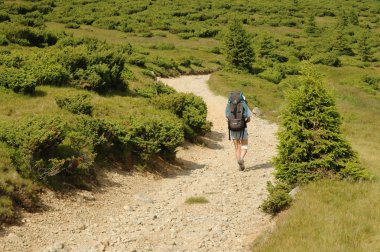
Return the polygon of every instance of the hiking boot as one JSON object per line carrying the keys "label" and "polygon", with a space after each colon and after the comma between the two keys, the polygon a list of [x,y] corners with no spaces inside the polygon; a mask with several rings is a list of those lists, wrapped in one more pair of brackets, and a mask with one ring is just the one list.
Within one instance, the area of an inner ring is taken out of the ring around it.
{"label": "hiking boot", "polygon": [[245,168],[244,161],[243,158],[242,160],[241,158],[238,162],[239,167],[242,172]]}

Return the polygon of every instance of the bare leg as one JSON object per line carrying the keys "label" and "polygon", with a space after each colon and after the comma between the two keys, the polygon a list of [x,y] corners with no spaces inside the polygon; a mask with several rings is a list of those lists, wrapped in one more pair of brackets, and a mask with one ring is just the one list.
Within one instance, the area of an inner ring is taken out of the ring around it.
{"label": "bare leg", "polygon": [[239,140],[234,139],[233,141],[234,143],[235,148],[235,152],[236,160],[240,160],[241,154],[241,144]]}
{"label": "bare leg", "polygon": [[[244,159],[245,156],[247,152],[247,149],[241,149],[239,159]],[[246,147],[248,144],[248,139],[242,139],[241,141],[240,148],[245,145]]]}

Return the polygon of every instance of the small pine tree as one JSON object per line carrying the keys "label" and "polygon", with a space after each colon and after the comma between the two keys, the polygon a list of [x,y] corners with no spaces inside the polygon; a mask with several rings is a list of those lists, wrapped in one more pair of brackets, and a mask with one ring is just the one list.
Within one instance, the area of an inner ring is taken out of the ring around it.
{"label": "small pine tree", "polygon": [[366,30],[360,34],[360,38],[358,40],[358,49],[360,57],[363,62],[367,62],[371,61],[373,57],[373,53],[371,49],[371,47],[368,42],[369,37],[369,33],[368,30]]}
{"label": "small pine tree", "polygon": [[349,21],[352,25],[359,25],[359,18],[358,13],[353,10],[352,9],[348,17]]}
{"label": "small pine tree", "polygon": [[338,55],[346,55],[353,56],[354,54],[349,41],[348,38],[347,34],[345,34],[343,30],[339,30],[336,34],[331,43],[331,48],[329,49]]}
{"label": "small pine tree", "polygon": [[348,26],[349,18],[346,12],[344,11],[343,11],[338,18],[338,20],[337,25],[338,29],[343,29],[347,27]]}
{"label": "small pine tree", "polygon": [[314,34],[314,36],[318,34],[318,29],[316,25],[315,18],[315,17],[316,16],[313,15],[309,16],[306,22],[305,31],[308,34],[313,36]]}
{"label": "small pine tree", "polygon": [[229,25],[227,33],[224,40],[225,46],[226,55],[228,63],[234,67],[245,70],[251,70],[251,65],[254,61],[254,55],[255,57],[254,51],[251,45],[251,38],[248,34],[244,29],[240,21],[234,19],[230,25]]}
{"label": "small pine tree", "polygon": [[367,178],[367,174],[365,170],[359,166],[357,154],[352,150],[349,144],[344,138],[340,130],[341,123],[341,119],[336,107],[334,99],[327,91],[324,86],[321,76],[308,64],[303,70],[303,76],[301,76],[299,89],[291,92],[288,97],[287,105],[282,115],[282,129],[279,133],[278,155],[275,159],[276,178],[281,181],[291,185],[301,184],[313,180],[333,176],[349,177],[355,179]]}
{"label": "small pine tree", "polygon": [[273,37],[265,33],[259,43],[259,52],[258,50],[259,57],[264,58],[265,58],[269,57],[271,53],[277,46],[275,41]]}

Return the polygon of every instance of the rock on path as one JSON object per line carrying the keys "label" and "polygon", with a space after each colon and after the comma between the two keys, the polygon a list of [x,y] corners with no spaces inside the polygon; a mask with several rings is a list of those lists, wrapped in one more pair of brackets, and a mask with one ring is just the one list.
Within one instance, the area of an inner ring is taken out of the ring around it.
{"label": "rock on path", "polygon": [[[191,92],[203,97],[208,106],[209,118],[213,123],[213,131],[204,137],[205,146],[187,144],[179,149],[177,155],[178,161],[184,164],[184,171],[178,175],[156,180],[150,175],[115,172],[105,172],[102,190],[93,194],[79,193],[75,196],[59,199],[51,192],[47,192],[42,199],[49,210],[32,214],[24,213],[23,224],[6,228],[0,235],[0,251],[156,251],[249,251],[249,245],[258,234],[270,224],[270,217],[262,213],[258,207],[266,195],[266,181],[272,180],[270,160],[275,154],[276,139],[275,134],[277,126],[259,118],[255,118],[249,126],[250,142],[246,162],[246,172],[239,171],[235,160],[232,143],[228,141],[224,111],[226,99],[215,95],[208,89],[207,82],[209,75],[202,76],[188,76],[172,79],[160,79],[180,92]],[[204,196],[210,201],[206,204],[188,205],[184,203],[189,196]]]}

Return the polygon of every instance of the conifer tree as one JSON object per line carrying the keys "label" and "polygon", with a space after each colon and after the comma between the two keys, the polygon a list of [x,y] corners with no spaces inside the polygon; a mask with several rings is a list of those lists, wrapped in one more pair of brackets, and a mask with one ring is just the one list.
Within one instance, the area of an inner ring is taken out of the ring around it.
{"label": "conifer tree", "polygon": [[227,59],[228,63],[234,67],[240,69],[251,70],[251,64],[253,63],[255,54],[251,45],[251,38],[242,25],[240,21],[234,19],[230,25],[229,25],[227,33],[224,40]]}
{"label": "conifer tree", "polygon": [[367,62],[371,61],[373,57],[373,53],[371,49],[371,47],[368,42],[369,35],[368,30],[364,30],[366,31],[362,32],[358,41],[358,44],[359,54],[363,62]]}
{"label": "conifer tree", "polygon": [[331,51],[332,51],[338,55],[346,55],[353,56],[354,54],[347,36],[343,30],[338,30],[336,34],[331,43]]}
{"label": "conifer tree", "polygon": [[259,57],[264,58],[265,58],[269,57],[271,52],[277,47],[276,43],[273,37],[265,33],[259,43],[259,49],[258,53]]}
{"label": "conifer tree", "polygon": [[312,35],[316,35],[318,33],[318,29],[316,25],[315,18],[315,17],[316,16],[312,15],[310,16],[309,16],[306,22],[305,31],[307,34]]}
{"label": "conifer tree", "polygon": [[288,95],[287,105],[282,114],[282,129],[279,133],[278,155],[275,159],[276,178],[283,182],[292,185],[300,184],[325,177],[334,176],[349,177],[355,179],[367,178],[367,174],[365,170],[360,167],[357,155],[352,149],[349,144],[344,138],[340,130],[341,123],[341,119],[336,107],[334,99],[325,88],[321,76],[308,64],[303,70],[303,76],[301,76],[299,89],[292,92]]}

